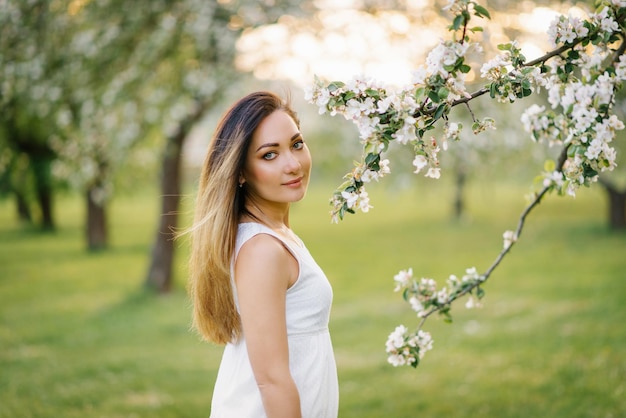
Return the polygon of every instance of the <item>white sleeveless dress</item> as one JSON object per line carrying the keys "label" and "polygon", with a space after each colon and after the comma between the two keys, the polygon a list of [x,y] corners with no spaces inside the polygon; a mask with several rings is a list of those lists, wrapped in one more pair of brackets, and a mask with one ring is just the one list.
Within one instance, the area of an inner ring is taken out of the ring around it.
{"label": "white sleeveless dress", "polygon": [[[289,367],[299,393],[303,418],[336,418],[338,414],[338,384],[336,366],[328,326],[332,297],[332,289],[325,275],[304,246],[291,245],[266,226],[256,223],[241,223],[238,228],[235,257],[244,243],[257,234],[267,234],[278,238],[299,263],[299,275],[297,280],[286,292],[286,321],[289,350]],[[266,418],[260,393],[253,374],[249,360],[244,336],[236,343],[226,344],[216,381],[211,406],[211,418]]]}

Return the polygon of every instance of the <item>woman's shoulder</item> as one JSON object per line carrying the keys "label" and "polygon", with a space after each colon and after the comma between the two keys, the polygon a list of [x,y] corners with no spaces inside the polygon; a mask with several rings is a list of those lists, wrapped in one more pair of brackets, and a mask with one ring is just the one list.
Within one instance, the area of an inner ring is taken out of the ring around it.
{"label": "woman's shoulder", "polygon": [[262,262],[266,260],[279,260],[284,257],[289,255],[289,253],[286,249],[284,243],[279,238],[272,234],[259,231],[259,233],[251,235],[250,237],[241,244],[239,254],[245,253],[246,256],[250,256],[254,260],[258,262]]}
{"label": "woman's shoulder", "polygon": [[241,269],[249,272],[254,271],[253,276],[262,281],[266,281],[267,275],[277,278],[284,277],[288,288],[297,280],[299,268],[299,262],[296,256],[292,251],[275,233],[271,233],[271,229],[254,227],[254,232],[244,241],[238,245],[235,263],[236,269]]}
{"label": "woman's shoulder", "polygon": [[269,227],[259,223],[253,222],[240,223],[237,232],[237,246],[236,251],[237,255],[245,244],[248,253],[254,253],[254,255],[259,257],[263,255],[274,257],[281,257],[288,256],[296,258],[298,257],[291,247],[282,237]]}

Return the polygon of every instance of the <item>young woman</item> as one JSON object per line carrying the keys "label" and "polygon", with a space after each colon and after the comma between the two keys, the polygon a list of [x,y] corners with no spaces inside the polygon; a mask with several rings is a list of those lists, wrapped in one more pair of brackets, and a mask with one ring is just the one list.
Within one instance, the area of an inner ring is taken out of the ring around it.
{"label": "young woman", "polygon": [[301,241],[291,230],[289,224],[290,204],[304,198],[310,177],[311,157],[300,131],[297,115],[280,97],[268,92],[257,92],[242,98],[230,108],[219,123],[209,148],[201,173],[194,224],[192,228],[192,247],[190,265],[190,293],[192,298],[195,326],[206,340],[226,345],[214,389],[211,411],[212,418],[306,417],[317,418],[336,418],[338,408],[338,389],[336,367],[328,327],[332,296],[330,284]]}

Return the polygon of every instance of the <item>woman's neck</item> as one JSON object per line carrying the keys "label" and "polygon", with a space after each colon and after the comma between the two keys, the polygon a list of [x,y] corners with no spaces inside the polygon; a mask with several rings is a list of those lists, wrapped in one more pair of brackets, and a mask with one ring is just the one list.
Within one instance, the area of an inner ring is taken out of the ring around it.
{"label": "woman's neck", "polygon": [[252,201],[250,201],[245,204],[246,212],[242,217],[242,221],[251,220],[261,223],[273,229],[280,230],[284,228],[289,228],[289,204],[273,206],[265,205],[261,205]]}

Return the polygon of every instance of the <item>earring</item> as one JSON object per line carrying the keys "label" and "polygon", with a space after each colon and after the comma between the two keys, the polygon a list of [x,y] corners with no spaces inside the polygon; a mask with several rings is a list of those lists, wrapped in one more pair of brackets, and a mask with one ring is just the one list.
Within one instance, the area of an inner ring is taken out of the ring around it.
{"label": "earring", "polygon": [[243,183],[239,183],[239,188],[242,188],[244,183],[242,182]]}

